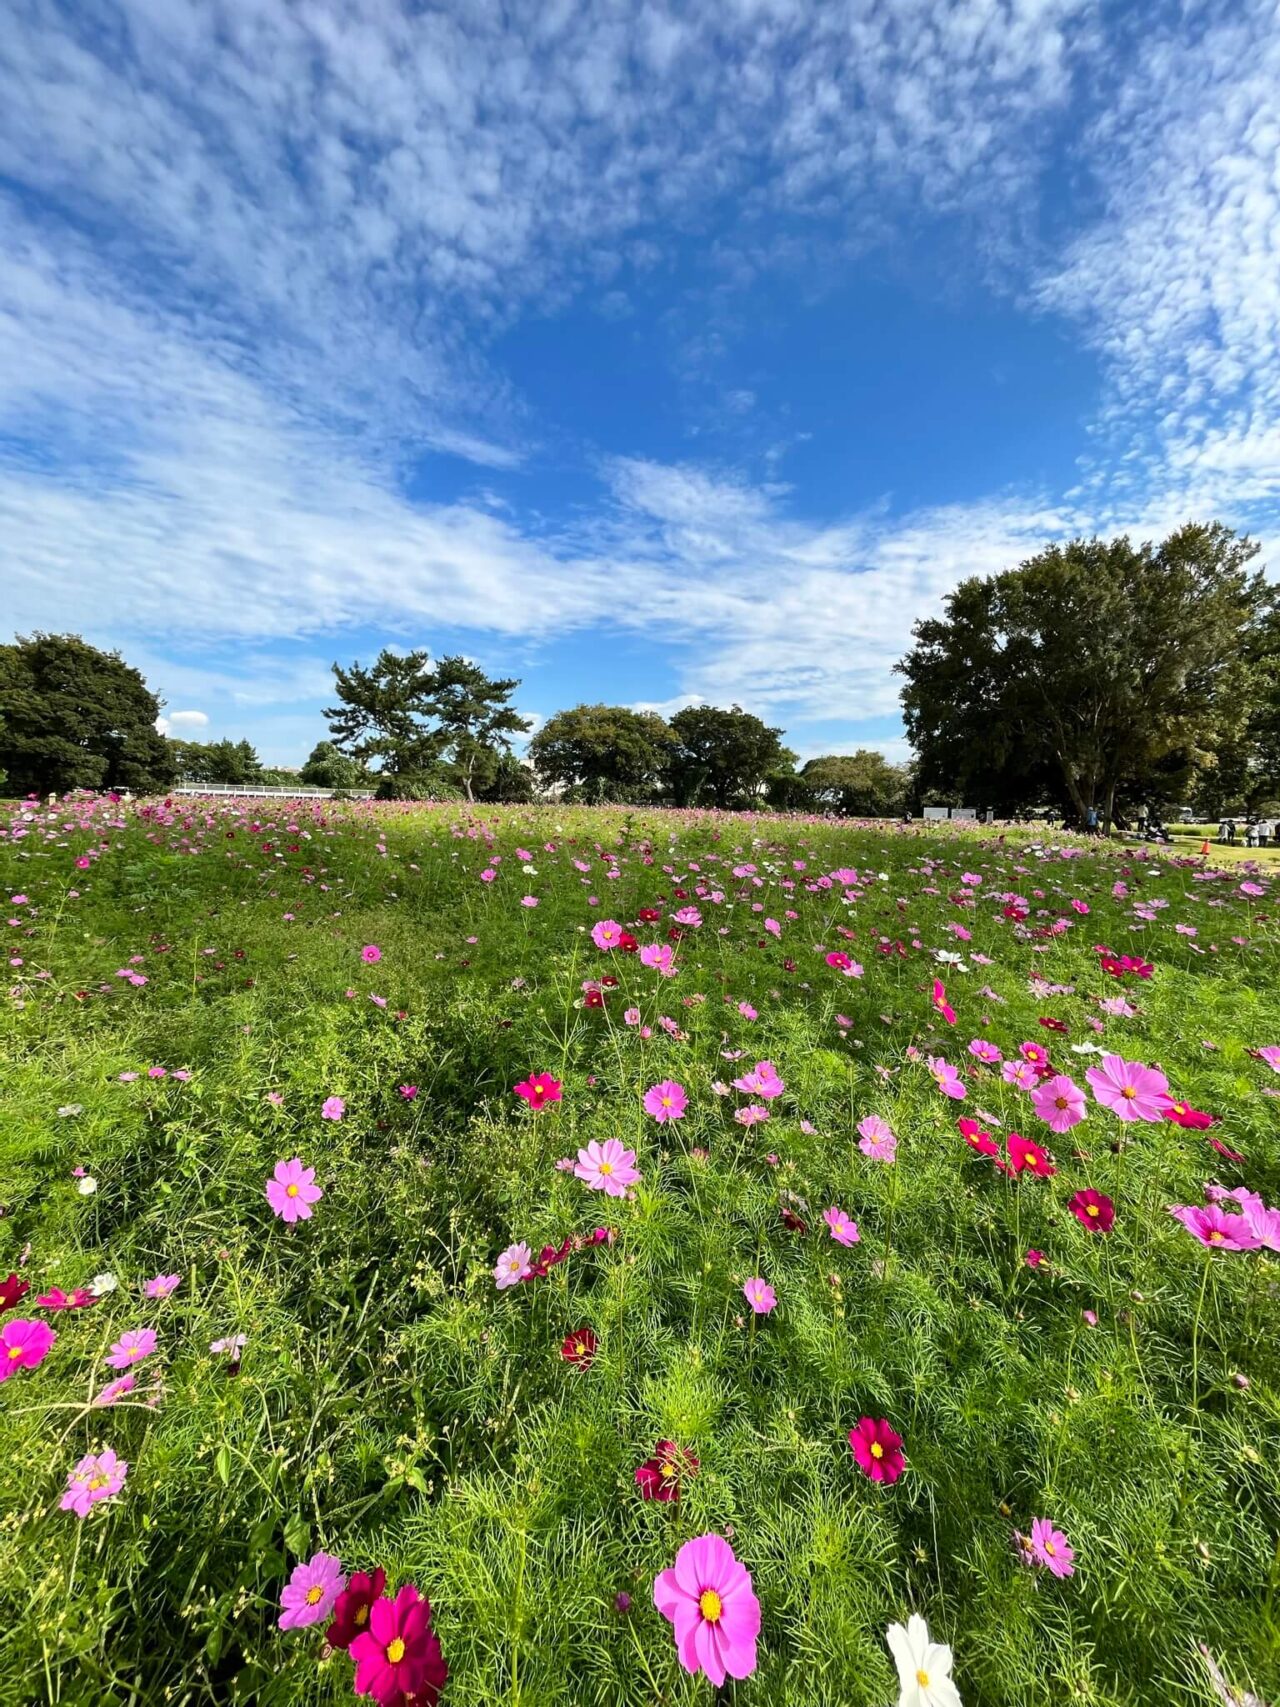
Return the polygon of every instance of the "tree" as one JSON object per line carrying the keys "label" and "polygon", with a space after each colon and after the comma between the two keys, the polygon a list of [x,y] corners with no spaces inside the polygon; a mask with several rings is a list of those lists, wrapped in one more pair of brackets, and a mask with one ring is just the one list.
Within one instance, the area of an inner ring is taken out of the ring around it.
{"label": "tree", "polygon": [[526,804],[535,798],[535,779],[533,771],[511,753],[499,753],[492,767],[487,769],[484,779],[477,790],[476,799],[487,803]]}
{"label": "tree", "polygon": [[372,668],[333,666],[340,704],[325,711],[338,748],[361,762],[377,761],[380,795],[419,797],[457,784],[469,800],[503,753],[510,751],[510,736],[530,726],[508,702],[519,681],[488,678],[480,668],[461,656],[446,656],[433,668],[423,649],[401,656],[384,648]]}
{"label": "tree", "polygon": [[887,817],[900,815],[907,797],[909,778],[906,768],[892,765],[878,750],[859,749],[850,755],[827,755],[810,760],[801,768],[800,777],[809,787],[818,806],[845,816],[870,817]]}
{"label": "tree", "polygon": [[699,804],[707,795],[720,810],[755,799],[766,777],[793,764],[795,755],[782,746],[780,729],[770,727],[737,706],[726,709],[702,705],[683,709],[669,721],[678,744],[672,757],[671,772],[674,791],[681,804]]}
{"label": "tree", "polygon": [[299,775],[299,781],[306,786],[342,791],[358,788],[364,783],[365,774],[358,761],[341,752],[333,742],[320,741],[313,749]]}
{"label": "tree", "polygon": [[137,793],[155,792],[169,786],[175,773],[169,746],[155,727],[163,702],[148,689],[140,673],[126,664],[117,652],[102,652],[77,636],[37,633],[0,647],[0,767],[8,772],[8,787],[18,794],[64,792],[73,789],[128,789]]}
{"label": "tree", "polygon": [[659,791],[677,740],[666,721],[655,713],[634,711],[628,707],[593,704],[558,712],[535,734],[529,745],[529,755],[544,786],[558,785],[591,801],[647,802]]}
{"label": "tree", "polygon": [[264,773],[260,758],[251,744],[243,739],[239,742],[223,739],[212,743],[170,741],[180,776],[192,782],[230,784],[244,784],[263,781]]}
{"label": "tree", "polygon": [[1013,571],[963,582],[946,600],[946,619],[921,621],[914,629],[916,645],[897,667],[908,678],[902,696],[906,728],[918,755],[920,788],[959,788],[975,806],[1010,807],[1047,795],[1072,805],[1082,820],[1094,809],[1106,828],[1112,820],[1117,797],[1158,788],[1160,799],[1173,800],[1188,786],[1200,756],[1215,737],[1233,661],[1266,600],[1263,577],[1246,569],[1258,547],[1217,523],[1184,525],[1158,546],[1095,538],[1051,546]]}

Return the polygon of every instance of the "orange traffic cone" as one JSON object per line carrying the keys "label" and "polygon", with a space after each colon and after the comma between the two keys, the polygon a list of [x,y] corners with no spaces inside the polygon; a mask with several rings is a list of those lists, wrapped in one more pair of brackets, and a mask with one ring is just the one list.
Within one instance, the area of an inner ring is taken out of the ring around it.
{"label": "orange traffic cone", "polygon": [[1208,856],[1210,852],[1210,843],[1208,838],[1205,838],[1202,842],[1202,846],[1200,851],[1202,856]]}

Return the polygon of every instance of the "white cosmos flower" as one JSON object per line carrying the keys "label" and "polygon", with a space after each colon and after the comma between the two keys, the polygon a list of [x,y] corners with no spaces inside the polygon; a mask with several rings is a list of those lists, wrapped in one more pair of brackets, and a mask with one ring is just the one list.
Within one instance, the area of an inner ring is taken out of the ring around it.
{"label": "white cosmos flower", "polygon": [[1083,1042],[1069,1045],[1071,1052],[1078,1054],[1085,1054],[1102,1053],[1100,1046],[1090,1041]]}
{"label": "white cosmos flower", "polygon": [[900,1685],[899,1707],[962,1707],[960,1694],[950,1676],[952,1653],[949,1646],[931,1641],[926,1621],[917,1614],[912,1614],[905,1628],[899,1623],[891,1624],[886,1633],[886,1640],[898,1669]]}
{"label": "white cosmos flower", "polygon": [[97,1179],[90,1175],[84,1175],[77,1180],[77,1189],[80,1195],[87,1196],[94,1194],[98,1188]]}
{"label": "white cosmos flower", "polygon": [[93,1278],[89,1290],[96,1296],[102,1296],[116,1290],[118,1286],[117,1277],[109,1271],[104,1271]]}

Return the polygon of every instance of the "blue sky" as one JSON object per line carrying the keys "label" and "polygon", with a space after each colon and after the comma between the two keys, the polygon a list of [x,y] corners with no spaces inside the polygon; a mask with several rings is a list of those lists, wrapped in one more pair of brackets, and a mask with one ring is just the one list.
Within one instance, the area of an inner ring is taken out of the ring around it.
{"label": "blue sky", "polygon": [[74,629],[140,664],[178,734],[251,738],[270,761],[296,764],[323,734],[332,660],[370,659],[383,644],[461,651],[522,682],[517,703],[536,720],[584,699],[654,706],[736,701],[782,727],[801,756],[869,745],[903,756],[893,663],[952,586],[1078,531],[1156,535],[1188,517],[1221,517],[1272,546],[1280,487],[1280,29],[1267,4],[1100,5],[1096,0],[683,0],[478,0],[428,9],[398,0],[10,0],[0,47],[0,586],[4,628]]}

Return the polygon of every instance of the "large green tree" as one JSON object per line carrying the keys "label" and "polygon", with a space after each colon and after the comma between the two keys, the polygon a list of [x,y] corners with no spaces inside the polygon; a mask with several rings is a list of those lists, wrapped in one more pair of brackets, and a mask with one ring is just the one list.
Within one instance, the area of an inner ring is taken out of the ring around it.
{"label": "large green tree", "polygon": [[664,778],[677,740],[670,727],[658,714],[635,711],[624,706],[582,705],[556,713],[534,734],[528,752],[543,785],[557,785],[586,800],[642,803],[655,797]]}
{"label": "large green tree", "polygon": [[914,647],[897,667],[907,677],[901,700],[923,790],[957,788],[976,806],[1011,807],[1048,795],[1109,825],[1119,797],[1151,790],[1171,801],[1187,788],[1200,757],[1216,738],[1233,663],[1267,599],[1263,577],[1247,568],[1258,547],[1217,523],[1185,525],[1158,545],[1094,538],[1050,546],[1012,571],[964,582],[947,598],[944,618],[917,622]]}
{"label": "large green tree", "polygon": [[519,683],[514,679],[491,679],[472,661],[456,655],[443,657],[433,666],[424,649],[401,655],[384,649],[372,667],[333,665],[339,704],[325,711],[338,748],[363,763],[376,763],[380,794],[416,796],[456,786],[470,801],[511,747],[510,737],[530,727],[509,702]]}
{"label": "large green tree", "polygon": [[895,816],[902,812],[911,779],[906,768],[892,765],[879,751],[860,749],[848,755],[826,755],[808,761],[798,774],[811,790],[815,803],[821,808],[847,816],[870,817]]}
{"label": "large green tree", "polygon": [[155,727],[163,702],[149,690],[142,676],[115,652],[100,651],[76,635],[37,633],[0,647],[0,768],[7,772],[7,787],[16,794],[62,792],[74,789],[122,789],[144,794],[168,787],[176,772],[169,744]]}
{"label": "large green tree", "polygon": [[250,742],[244,738],[239,742],[223,739],[216,742],[172,741],[171,745],[180,775],[187,781],[206,783],[245,784],[263,781],[264,771],[260,758]]}
{"label": "large green tree", "polygon": [[782,745],[782,729],[767,726],[760,719],[736,706],[726,709],[703,705],[682,709],[669,722],[678,742],[670,763],[673,792],[682,804],[712,803],[720,810],[756,800],[767,777],[792,765],[796,757]]}
{"label": "large green tree", "polygon": [[340,751],[332,741],[320,741],[313,749],[299,775],[299,781],[306,786],[331,789],[336,791],[360,788],[365,782],[365,773],[357,760]]}

